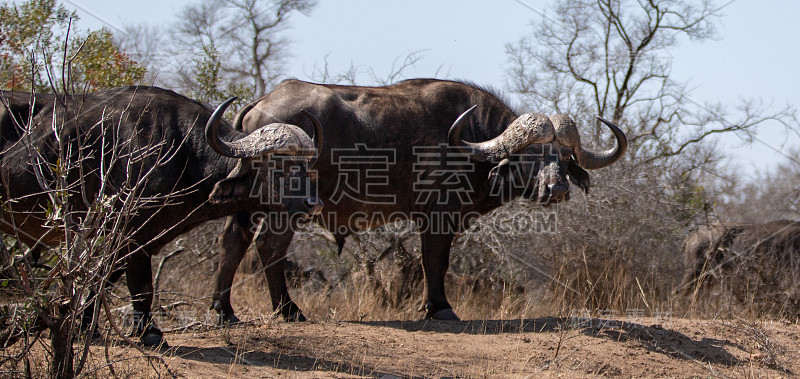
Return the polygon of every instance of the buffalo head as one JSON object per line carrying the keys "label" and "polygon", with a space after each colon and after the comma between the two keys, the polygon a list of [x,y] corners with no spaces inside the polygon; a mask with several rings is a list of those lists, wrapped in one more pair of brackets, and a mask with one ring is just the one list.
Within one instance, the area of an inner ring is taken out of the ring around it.
{"label": "buffalo head", "polygon": [[317,196],[314,175],[307,170],[314,162],[315,157],[322,147],[322,127],[318,119],[312,114],[306,111],[302,111],[315,127],[315,138],[311,137],[297,126],[289,124],[273,123],[263,126],[249,134],[240,133],[226,125],[222,127],[221,117],[225,110],[236,98],[231,98],[220,105],[211,116],[206,127],[206,139],[211,148],[219,154],[227,157],[239,159],[236,165],[226,178],[216,183],[210,197],[211,201],[217,203],[236,201],[249,197],[258,197],[262,205],[283,205],[290,214],[304,213],[310,215],[318,214],[321,210],[322,203]]}
{"label": "buffalo head", "polygon": [[624,134],[616,125],[598,117],[598,119],[610,128],[617,141],[616,147],[600,152],[594,152],[583,149],[575,122],[566,115],[559,114],[548,117],[542,114],[534,113],[521,115],[508,126],[502,134],[488,141],[476,143],[461,140],[460,135],[464,124],[476,107],[472,107],[463,113],[452,125],[449,132],[449,143],[453,146],[457,146],[474,160],[481,162],[491,162],[496,164],[489,173],[488,184],[492,193],[501,195],[506,199],[520,197],[535,200],[546,205],[569,199],[569,182],[571,181],[587,193],[590,186],[589,174],[584,170],[597,169],[611,165],[623,155],[627,148],[627,140]]}

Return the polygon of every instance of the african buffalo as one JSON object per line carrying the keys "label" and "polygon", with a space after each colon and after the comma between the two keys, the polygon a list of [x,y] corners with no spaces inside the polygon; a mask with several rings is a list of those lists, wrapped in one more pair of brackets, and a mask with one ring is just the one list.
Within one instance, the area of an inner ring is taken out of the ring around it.
{"label": "african buffalo", "polygon": [[681,286],[675,291],[679,293],[696,281],[711,273],[725,265],[732,265],[731,259],[730,248],[735,237],[744,229],[744,225],[726,224],[714,224],[700,227],[699,229],[688,236],[683,245],[685,272]]}
{"label": "african buffalo", "polygon": [[[445,296],[444,281],[454,234],[464,230],[475,217],[484,214],[519,196],[548,204],[569,200],[569,180],[588,192],[590,184],[587,169],[599,169],[618,161],[627,148],[627,138],[618,127],[602,119],[616,137],[616,146],[602,153],[583,150],[575,123],[567,115],[516,114],[502,101],[487,90],[462,82],[428,79],[414,79],[383,87],[369,87],[317,84],[293,80],[284,81],[271,92],[243,107],[236,115],[234,128],[250,131],[262,124],[272,122],[302,123],[301,110],[310,110],[323,120],[325,144],[315,168],[318,179],[318,191],[326,206],[318,220],[333,234],[341,252],[346,236],[356,231],[400,220],[414,220],[421,233],[422,263],[426,286],[424,305],[427,318],[458,319]],[[222,322],[238,322],[230,302],[230,291],[236,269],[253,237],[259,217],[246,211],[229,218],[221,237],[224,250],[211,306],[220,313]],[[255,242],[267,277],[273,307],[287,320],[305,320],[303,314],[290,298],[286,287],[282,261],[294,232],[269,218]]]}
{"label": "african buffalo", "polygon": [[[321,205],[316,196],[316,189],[308,180],[306,166],[318,148],[310,136],[294,125],[272,123],[253,128],[249,134],[234,130],[227,123],[217,122],[203,130],[213,113],[200,103],[170,91],[152,87],[132,86],[99,91],[82,95],[66,96],[57,101],[52,97],[29,97],[17,105],[39,110],[28,122],[3,125],[4,146],[0,170],[0,194],[4,203],[0,231],[13,235],[29,245],[41,244],[54,246],[63,241],[64,232],[47,224],[53,188],[68,189],[68,204],[74,220],[83,219],[89,206],[102,199],[115,199],[114,207],[119,211],[132,196],[146,203],[132,210],[123,234],[126,238],[124,264],[114,270],[110,280],[115,281],[125,272],[134,310],[134,332],[146,346],[163,342],[161,331],[152,324],[150,310],[153,294],[150,256],[175,237],[206,221],[247,210],[281,211],[299,215],[317,213]],[[72,162],[72,167],[62,175],[62,186],[55,187],[59,177],[53,174],[63,161]],[[317,132],[321,136],[321,124],[312,114],[304,113]],[[92,307],[87,305],[84,321],[90,316]],[[17,104],[16,95],[3,104]],[[12,142],[5,135],[12,135],[17,140]]]}
{"label": "african buffalo", "polygon": [[800,221],[779,220],[761,224],[717,224],[702,227],[688,237],[684,244],[686,272],[682,281],[676,292],[686,294],[694,293],[689,288],[699,289],[704,286],[721,283],[725,279],[730,285],[733,294],[739,301],[761,301],[777,304],[783,309],[793,311],[800,310],[800,275],[797,270],[800,266]]}

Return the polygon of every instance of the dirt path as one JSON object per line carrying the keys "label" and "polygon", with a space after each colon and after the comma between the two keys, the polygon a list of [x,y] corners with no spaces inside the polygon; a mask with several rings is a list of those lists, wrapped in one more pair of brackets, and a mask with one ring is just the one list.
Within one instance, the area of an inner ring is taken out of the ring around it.
{"label": "dirt path", "polygon": [[[749,324],[743,321],[720,321],[673,319],[661,325],[648,318],[622,321],[595,319],[561,319],[545,318],[510,321],[441,322],[437,321],[339,322],[330,321],[295,324],[271,321],[222,329],[167,334],[171,347],[160,351],[172,372],[188,378],[233,377],[384,377],[576,377],[775,377],[800,375],[800,325],[780,323]],[[131,356],[130,348],[113,348],[112,357]]]}

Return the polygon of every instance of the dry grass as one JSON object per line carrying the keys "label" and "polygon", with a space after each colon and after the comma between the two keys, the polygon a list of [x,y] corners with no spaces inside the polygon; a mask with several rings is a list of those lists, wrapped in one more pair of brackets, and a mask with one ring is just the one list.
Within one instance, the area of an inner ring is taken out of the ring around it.
{"label": "dry grass", "polygon": [[[238,314],[245,322],[243,326],[227,329],[215,328],[216,314],[208,309],[216,266],[213,242],[221,224],[213,221],[198,229],[163,253],[185,249],[165,263],[160,280],[159,304],[166,310],[156,316],[169,341],[195,347],[199,338],[208,339],[214,347],[164,351],[166,365],[143,357],[114,337],[96,344],[92,349],[86,372],[88,377],[148,377],[169,376],[170,372],[192,373],[192,368],[178,357],[217,354],[217,377],[250,375],[251,371],[265,365],[281,375],[308,377],[354,377],[383,375],[376,367],[386,367],[386,359],[371,355],[378,340],[387,351],[402,353],[404,348],[390,338],[364,337],[347,342],[357,346],[321,347],[301,341],[318,333],[334,333],[341,321],[364,321],[359,328],[376,328],[368,322],[393,322],[421,319],[422,284],[409,285],[409,294],[398,297],[393,285],[405,281],[397,277],[403,268],[392,256],[376,261],[370,277],[351,251],[360,245],[349,242],[342,256],[326,255],[327,241],[316,235],[303,236],[292,245],[290,254],[297,262],[307,262],[308,246],[315,246],[324,253],[316,258],[315,267],[326,273],[327,284],[304,278],[290,292],[312,322],[300,327],[280,322],[272,311],[262,273],[239,272],[232,297]],[[687,306],[652,291],[646,281],[659,280],[653,277],[637,280],[629,276],[632,271],[615,259],[594,267],[600,261],[576,254],[577,266],[568,265],[566,258],[555,267],[551,278],[512,282],[500,281],[497,273],[472,274],[458,271],[464,268],[457,263],[447,279],[448,296],[460,316],[466,320],[479,320],[477,335],[489,340],[501,338],[492,331],[493,323],[505,320],[552,320],[545,335],[520,325],[519,336],[513,339],[522,349],[499,361],[483,351],[466,365],[443,361],[429,366],[395,365],[388,372],[425,375],[467,377],[545,375],[566,372],[592,376],[625,376],[625,367],[585,357],[585,350],[595,345],[590,336],[619,335],[648,347],[653,336],[638,334],[660,332],[635,324],[601,324],[599,320],[625,320],[670,325],[671,318],[687,311]],[[769,332],[762,315],[755,313],[730,313],[735,307],[723,297],[699,297],[692,310],[692,315],[721,320],[713,322],[736,334],[749,357],[731,369],[750,377],[762,375],[765,370],[786,375],[791,350],[776,341],[774,332]],[[114,292],[120,295],[113,306],[123,315],[128,301],[125,286],[117,286]],[[454,261],[463,263],[463,253],[480,254],[468,243],[454,254]],[[32,354],[30,366],[37,372],[46,372],[48,362],[35,360],[41,355]],[[717,367],[711,371],[701,362],[691,367],[705,375],[721,375]],[[414,237],[404,241],[407,252],[418,254]],[[592,309],[590,304],[617,304],[617,308]],[[154,268],[167,255],[154,257]],[[565,289],[565,282],[580,291],[576,293]],[[449,338],[450,333],[444,331],[438,338]],[[700,312],[699,305],[708,307],[709,312]],[[22,366],[17,366],[17,376],[22,376]],[[705,341],[701,334],[693,344]],[[348,334],[337,338],[355,338]],[[679,356],[667,350],[667,356]],[[292,367],[304,367],[299,373]]]}
{"label": "dry grass", "polygon": [[[744,303],[723,288],[704,288],[694,296],[672,296],[672,289],[682,273],[679,253],[674,255],[672,270],[642,269],[619,253],[604,260],[598,251],[584,249],[577,253],[556,257],[532,270],[527,267],[537,260],[546,262],[546,258],[528,253],[529,262],[521,262],[498,256],[475,236],[466,235],[454,245],[451,268],[446,284],[449,299],[460,318],[472,320],[507,320],[546,316],[567,316],[579,313],[595,316],[627,315],[632,314],[647,317],[687,316],[712,319],[736,317],[752,320],[782,318],[782,312],[770,312],[751,300]],[[301,267],[312,267],[320,273],[316,276],[290,279],[296,286],[290,288],[293,299],[311,320],[357,320],[364,321],[415,320],[422,317],[422,275],[416,259],[409,270],[409,262],[403,254],[419,257],[419,241],[414,235],[402,241],[402,253],[391,252],[380,259],[374,259],[391,245],[385,231],[378,231],[371,235],[358,236],[348,242],[341,256],[337,256],[327,240],[316,233],[300,233],[290,247],[289,257]],[[215,314],[208,309],[216,266],[214,240],[221,224],[217,221],[205,225],[177,242],[185,251],[166,264],[160,284],[160,305],[178,304],[173,322],[214,324]],[[232,295],[237,314],[253,319],[269,318],[273,315],[263,274],[258,269],[248,268],[243,266],[237,274]],[[363,243],[365,238],[374,238],[373,245]],[[162,256],[154,257],[154,266],[158,265]],[[512,246],[526,241],[511,241]],[[362,260],[372,261],[368,268]]]}

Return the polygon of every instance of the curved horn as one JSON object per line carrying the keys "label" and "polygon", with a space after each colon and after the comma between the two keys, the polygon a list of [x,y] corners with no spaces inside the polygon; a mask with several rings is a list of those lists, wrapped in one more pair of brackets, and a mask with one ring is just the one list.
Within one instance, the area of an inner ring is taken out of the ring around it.
{"label": "curved horn", "polygon": [[600,152],[593,152],[582,149],[579,149],[576,154],[578,164],[585,169],[592,170],[606,167],[614,163],[620,159],[627,149],[628,144],[626,136],[618,126],[598,116],[597,118],[611,130],[615,137],[617,142],[616,147]]}
{"label": "curved horn", "polygon": [[208,120],[205,130],[205,134],[207,142],[214,151],[221,155],[228,157],[238,157],[228,143],[219,138],[219,133],[220,123],[222,116],[229,105],[239,98],[235,97],[231,97],[217,107]]}
{"label": "curved horn", "polygon": [[460,135],[465,121],[477,106],[473,106],[462,114],[458,118],[451,127],[448,134],[449,145],[460,147],[461,151],[477,161],[495,161],[507,158],[510,155],[532,144],[551,142],[555,133],[551,121],[545,116],[541,114],[523,114],[511,123],[501,135],[488,141],[474,143],[461,140]]}
{"label": "curved horn", "polygon": [[226,142],[219,137],[220,119],[225,110],[236,98],[232,98],[227,100],[216,109],[209,120],[206,127],[206,135],[207,141],[212,148],[221,155],[233,158],[243,158],[254,157],[270,153],[280,153],[290,155],[297,155],[314,156],[316,151],[312,140],[302,129],[294,125],[277,123],[266,125],[251,133],[246,135],[228,127],[227,133],[239,137],[231,142]]}
{"label": "curved horn", "polygon": [[321,153],[324,145],[324,134],[322,126],[318,118],[314,114],[304,109],[300,111],[313,123],[314,129],[314,134],[311,139],[314,141],[317,155],[309,162],[309,166],[313,166],[317,159]]}
{"label": "curved horn", "polygon": [[450,128],[448,132],[448,140],[450,145],[453,146],[459,147],[462,152],[466,155],[471,155],[472,151],[464,148],[465,146],[469,146],[469,143],[461,140],[460,136],[464,123],[469,117],[472,112],[477,108],[477,105],[474,105],[461,114],[454,122]]}

